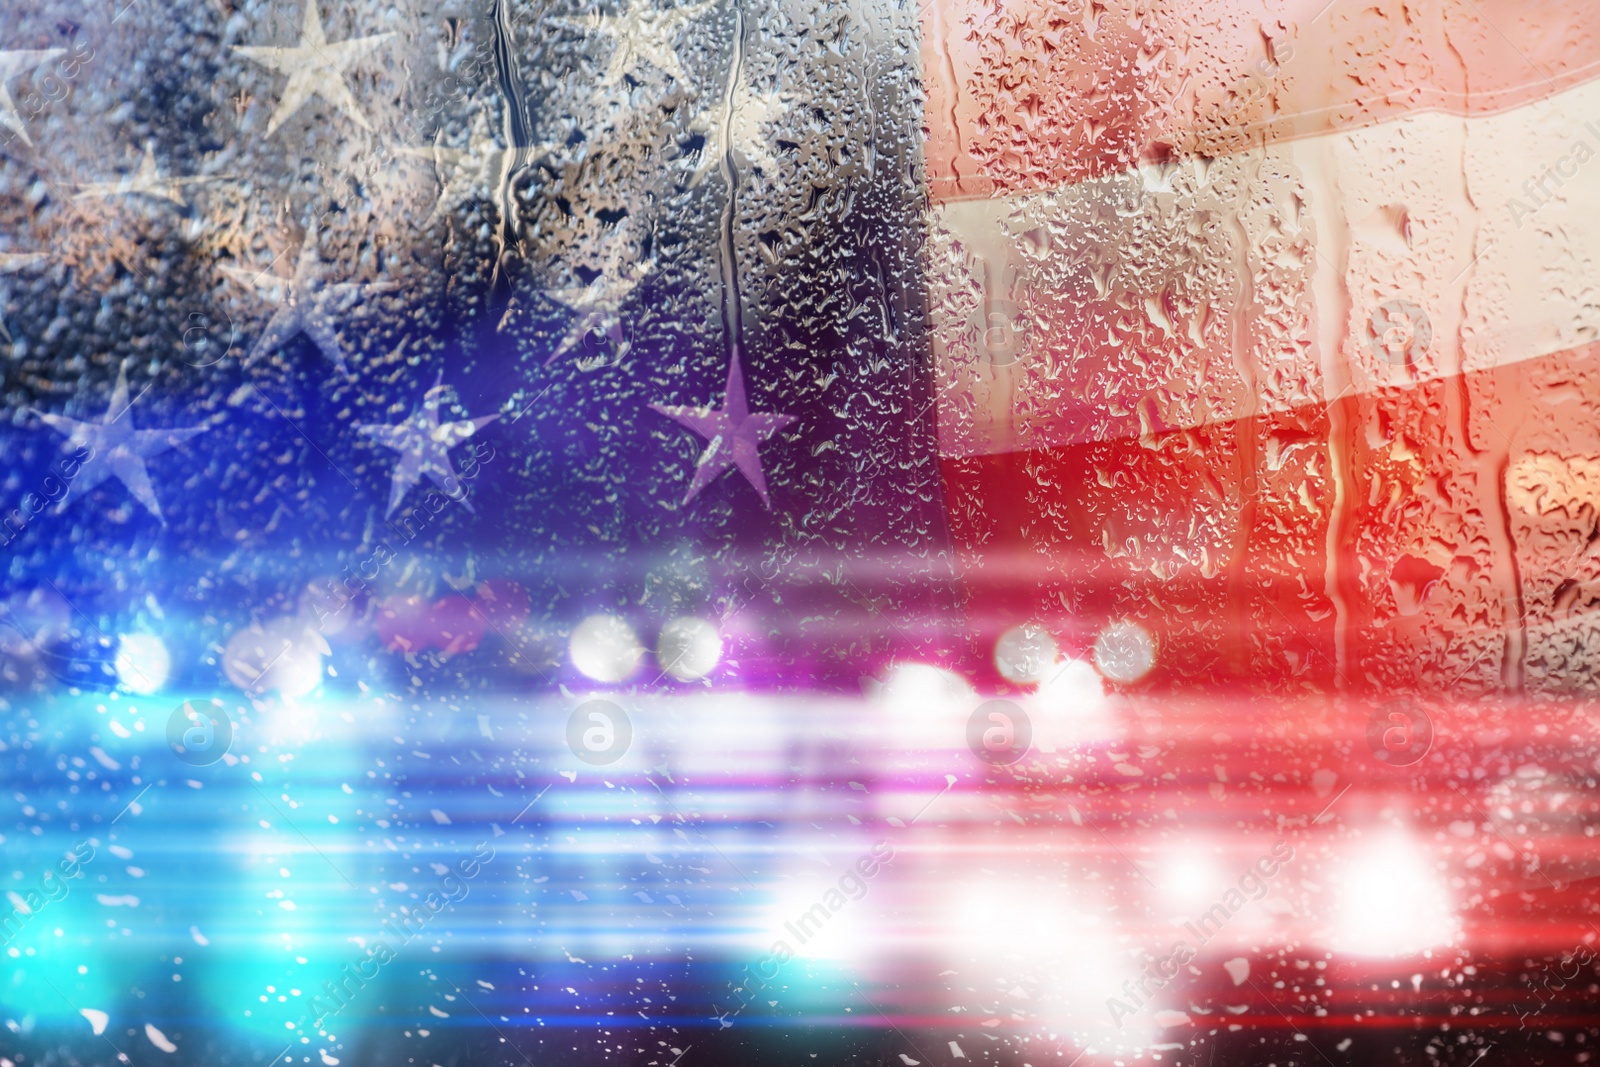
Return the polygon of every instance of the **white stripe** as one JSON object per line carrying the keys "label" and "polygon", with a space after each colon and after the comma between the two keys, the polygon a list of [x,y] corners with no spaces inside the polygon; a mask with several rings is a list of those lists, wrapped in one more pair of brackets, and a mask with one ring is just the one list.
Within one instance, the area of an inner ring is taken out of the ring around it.
{"label": "white stripe", "polygon": [[[1137,170],[1042,193],[935,204],[929,251],[930,310],[940,387],[941,453],[962,456],[1130,437],[1322,403],[1346,391],[1364,393],[1556,354],[1600,339],[1600,211],[1600,84],[1587,84],[1503,114],[1465,118],[1431,113],[1248,151],[1234,156]],[[1368,329],[1375,311],[1388,300],[1421,307],[1432,326],[1432,344],[1414,365],[1389,363]],[[978,343],[975,321],[1009,297],[1031,316],[1020,361],[997,366]]]}

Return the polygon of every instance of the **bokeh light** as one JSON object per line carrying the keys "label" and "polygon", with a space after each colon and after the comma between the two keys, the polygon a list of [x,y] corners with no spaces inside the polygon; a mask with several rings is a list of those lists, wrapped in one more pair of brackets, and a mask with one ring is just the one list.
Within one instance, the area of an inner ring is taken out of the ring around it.
{"label": "bokeh light", "polygon": [[590,679],[604,683],[617,683],[629,678],[636,670],[644,651],[632,626],[624,619],[611,615],[592,615],[582,620],[573,632],[569,642],[569,651],[573,666]]}
{"label": "bokeh light", "polygon": [[132,633],[119,636],[114,668],[121,684],[134,693],[149,695],[160,691],[165,687],[172,664],[170,654],[162,639],[151,633]]}
{"label": "bokeh light", "polygon": [[657,660],[665,674],[679,681],[693,681],[704,677],[714,670],[722,655],[722,643],[717,627],[704,619],[689,617],[672,619],[659,632],[656,651]]}

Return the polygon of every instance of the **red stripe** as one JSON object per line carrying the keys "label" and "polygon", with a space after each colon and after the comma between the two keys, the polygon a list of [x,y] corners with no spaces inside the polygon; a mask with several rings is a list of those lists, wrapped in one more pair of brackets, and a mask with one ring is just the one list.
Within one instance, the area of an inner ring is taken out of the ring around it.
{"label": "red stripe", "polygon": [[1563,430],[1558,414],[1600,397],[1599,344],[1495,368],[1344,398],[1338,402],[1165,433],[995,455],[944,459],[943,473],[954,538],[961,548],[970,614],[985,642],[1022,621],[1045,622],[1070,648],[1086,649],[1107,619],[1134,618],[1158,638],[1157,684],[1345,685],[1360,690],[1418,683],[1445,689],[1491,689],[1524,681],[1535,691],[1561,688],[1587,677],[1581,618],[1600,597],[1600,560],[1590,548],[1600,511],[1600,432]]}
{"label": "red stripe", "polygon": [[1181,150],[1216,156],[1268,140],[1309,136],[1381,122],[1428,110],[1470,115],[1505,111],[1553,96],[1600,74],[1600,5],[1563,0],[1459,0],[1407,8],[1405,14],[1360,0],[1292,0],[1274,5],[1282,14],[1263,19],[1258,4],[1244,0],[1194,0],[1138,5],[1120,0],[933,0],[923,11],[928,181],[937,200],[991,197],[1078,183]]}

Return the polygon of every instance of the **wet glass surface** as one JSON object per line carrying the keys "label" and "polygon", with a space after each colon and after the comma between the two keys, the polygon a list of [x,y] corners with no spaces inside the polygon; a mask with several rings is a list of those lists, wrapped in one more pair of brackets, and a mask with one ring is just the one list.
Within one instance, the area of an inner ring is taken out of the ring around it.
{"label": "wet glass surface", "polygon": [[0,1067],[46,1064],[1105,1064],[1588,1063],[1596,1036],[1596,690],[1600,685],[1600,378],[1596,378],[1600,12],[1578,3],[1056,0],[501,0],[389,6],[339,0],[120,0],[100,7],[26,0],[0,19],[0,793]]}

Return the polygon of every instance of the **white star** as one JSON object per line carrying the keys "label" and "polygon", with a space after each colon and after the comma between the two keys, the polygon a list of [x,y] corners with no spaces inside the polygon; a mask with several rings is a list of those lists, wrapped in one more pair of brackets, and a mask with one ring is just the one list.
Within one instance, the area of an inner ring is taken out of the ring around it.
{"label": "white star", "polygon": [[181,193],[182,186],[212,180],[202,177],[161,178],[159,173],[151,146],[147,143],[139,166],[135,174],[125,176],[117,181],[82,183],[74,198],[139,195],[166,200],[187,210],[188,205]]}
{"label": "white star", "polygon": [[236,46],[234,50],[257,62],[287,76],[289,80],[279,104],[268,125],[267,136],[273,133],[315,94],[346,112],[362,129],[372,129],[354,99],[344,75],[345,69],[363,58],[394,34],[385,33],[334,43],[326,42],[316,0],[306,0],[301,44],[293,47]]}
{"label": "white star", "polygon": [[619,266],[619,253],[613,253],[607,269],[586,286],[545,291],[546,296],[576,314],[564,333],[561,342],[544,363],[548,365],[572,349],[588,333],[603,334],[615,347],[614,359],[620,359],[630,346],[622,324],[621,307],[653,268],[653,263],[649,262]]}
{"label": "white star", "polygon": [[655,9],[651,0],[629,0],[628,10],[621,16],[588,14],[575,18],[550,17],[550,23],[578,32],[601,31],[614,38],[616,44],[601,84],[608,87],[616,84],[643,61],[647,61],[690,89],[694,87],[683,70],[673,45],[673,38],[686,22],[714,6],[715,0],[709,0],[663,11]]}
{"label": "white star", "polygon": [[163,453],[196,435],[205,432],[209,427],[139,430],[134,426],[124,364],[120,369],[107,413],[99,422],[84,422],[64,416],[38,413],[40,418],[58,432],[69,437],[74,448],[90,447],[92,451],[58,505],[57,512],[63,511],[74,489],[86,492],[109,477],[116,477],[152,515],[165,524],[145,463],[146,459]]}
{"label": "white star", "polygon": [[307,232],[293,277],[286,278],[263,271],[259,273],[232,267],[222,267],[223,272],[240,283],[255,288],[260,296],[276,308],[247,357],[252,361],[260,354],[274,350],[299,333],[305,333],[326,357],[332,360],[341,372],[349,375],[350,371],[331,316],[325,309],[326,303],[372,292],[389,291],[397,287],[392,283],[325,282],[324,267],[315,251],[315,228]]}
{"label": "white star", "polygon": [[683,502],[687,503],[730,467],[736,467],[756,490],[765,507],[772,510],[759,454],[759,445],[794,421],[797,416],[777,413],[752,413],[749,409],[740,363],[736,354],[730,363],[724,403],[721,409],[650,404],[651,408],[692,430],[709,443],[697,463],[692,482]]}
{"label": "white star", "polygon": [[440,424],[438,411],[441,375],[425,396],[423,407],[400,425],[359,424],[358,431],[400,454],[401,460],[393,472],[390,497],[384,518],[391,516],[411,488],[417,485],[424,476],[453,498],[458,498],[470,513],[473,509],[462,493],[459,478],[448,457],[449,450],[473,435],[478,429],[500,417],[495,415]]}
{"label": "white star", "polygon": [[14,131],[30,147],[33,143],[25,130],[24,123],[7,86],[7,82],[24,73],[30,72],[59,56],[67,54],[66,49],[48,49],[44,50],[22,50],[0,51],[0,124]]}
{"label": "white star", "polygon": [[699,162],[689,181],[690,187],[698,186],[708,173],[722,161],[727,145],[725,137],[730,139],[736,155],[770,173],[778,169],[778,161],[771,151],[764,127],[778,118],[787,108],[789,97],[777,92],[755,93],[742,80],[733,91],[731,99],[724,97],[712,108],[695,119],[689,129],[706,135]]}

